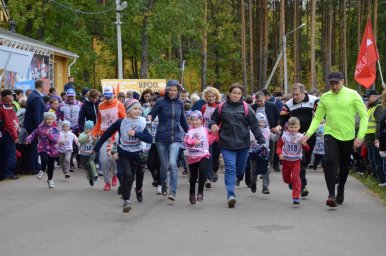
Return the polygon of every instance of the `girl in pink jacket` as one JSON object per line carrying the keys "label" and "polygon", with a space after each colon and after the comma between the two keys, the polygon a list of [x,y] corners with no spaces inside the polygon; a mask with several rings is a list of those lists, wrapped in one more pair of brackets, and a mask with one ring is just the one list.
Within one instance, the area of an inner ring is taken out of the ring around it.
{"label": "girl in pink jacket", "polygon": [[[185,136],[184,141],[185,146],[186,144],[187,156],[187,160],[189,165],[190,175],[190,193],[189,200],[191,204],[195,204],[196,200],[202,203],[203,199],[203,195],[204,185],[206,178],[206,173],[208,168],[210,155],[209,150],[209,145],[215,141],[216,137],[214,134],[210,133],[208,129],[202,126],[202,113],[199,111],[195,111],[190,115],[190,120],[191,128]],[[195,193],[195,188],[197,181],[198,178],[198,188],[197,199]]]}

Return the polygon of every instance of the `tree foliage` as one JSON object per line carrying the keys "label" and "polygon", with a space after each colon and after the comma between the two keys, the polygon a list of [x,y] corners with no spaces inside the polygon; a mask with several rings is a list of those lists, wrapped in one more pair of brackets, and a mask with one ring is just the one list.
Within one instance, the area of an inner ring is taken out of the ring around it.
{"label": "tree foliage", "polygon": [[[240,1],[233,0],[127,0],[129,7],[122,11],[122,40],[124,64],[124,78],[139,78],[141,66],[146,56],[147,65],[144,71],[149,78],[181,79],[182,74],[181,61],[185,59],[184,84],[190,91],[199,90],[201,82],[202,38],[204,27],[207,32],[207,84],[215,86],[224,91],[231,83],[242,80],[241,29]],[[9,0],[8,3],[12,19],[16,20],[18,33],[28,36],[77,53],[80,57],[73,69],[74,75],[80,85],[91,87],[98,87],[102,78],[115,78],[117,74],[117,49],[115,19],[115,0]],[[378,3],[377,38],[382,68],[386,63],[385,33],[381,32],[386,22],[386,4],[373,0],[316,0],[315,33],[315,62],[316,88],[325,89],[325,74],[331,70],[340,70],[344,72],[344,51],[346,51],[348,85],[357,88],[353,78],[359,44],[357,39],[362,37],[367,17],[374,17],[374,4]],[[254,37],[253,48],[255,88],[264,85],[280,51],[280,2],[285,1],[285,32],[287,33],[302,23],[307,23],[305,27],[296,34],[296,43],[293,33],[287,38],[287,46],[289,77],[289,84],[299,81],[311,88],[310,40],[311,36],[311,0],[252,0],[250,7],[245,0],[247,32],[249,29],[249,8],[252,8]],[[276,74],[269,88],[283,87],[283,75]],[[204,2],[208,3],[208,13],[207,22],[204,21]],[[268,52],[264,49],[265,35],[264,31],[268,31]],[[342,24],[343,8],[346,16],[346,29]],[[144,34],[148,40],[148,46],[143,48]],[[347,36],[346,45],[342,44],[343,34]],[[378,77],[377,85],[381,84]]]}

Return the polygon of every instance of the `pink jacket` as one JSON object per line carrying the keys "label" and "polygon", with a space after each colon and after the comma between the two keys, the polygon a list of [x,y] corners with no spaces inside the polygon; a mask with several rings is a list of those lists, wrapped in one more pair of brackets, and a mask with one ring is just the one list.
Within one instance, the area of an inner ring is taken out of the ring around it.
{"label": "pink jacket", "polygon": [[187,155],[188,164],[198,163],[202,158],[208,158],[208,160],[210,156],[209,149],[209,145],[213,143],[216,139],[216,135],[209,132],[209,130],[205,127],[201,127],[197,128],[193,128],[189,130],[184,139],[184,144],[186,145]]}

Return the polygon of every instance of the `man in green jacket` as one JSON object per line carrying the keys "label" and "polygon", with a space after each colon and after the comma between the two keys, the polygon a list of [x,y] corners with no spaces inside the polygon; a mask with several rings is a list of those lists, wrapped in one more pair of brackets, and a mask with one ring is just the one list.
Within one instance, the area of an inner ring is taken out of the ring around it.
{"label": "man in green jacket", "polygon": [[[338,204],[342,204],[344,200],[344,188],[349,172],[349,159],[353,149],[356,150],[361,146],[367,130],[368,118],[366,108],[360,95],[355,91],[344,86],[344,78],[341,72],[331,72],[328,77],[330,87],[330,91],[324,93],[321,97],[313,120],[303,139],[305,142],[315,132],[323,118],[326,118],[325,129],[325,157],[326,161],[324,173],[329,194],[325,205],[335,208]],[[360,127],[357,135],[355,138],[355,117],[357,113],[360,118]],[[335,198],[335,190],[336,174],[339,169],[339,183],[337,189],[337,194]]]}

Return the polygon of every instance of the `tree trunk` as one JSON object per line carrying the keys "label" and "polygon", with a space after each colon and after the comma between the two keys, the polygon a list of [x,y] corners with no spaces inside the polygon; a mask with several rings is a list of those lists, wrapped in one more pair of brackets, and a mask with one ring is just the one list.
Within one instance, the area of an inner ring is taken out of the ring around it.
{"label": "tree trunk", "polygon": [[263,30],[263,49],[262,53],[263,53],[261,57],[263,60],[262,64],[264,64],[259,68],[262,70],[261,83],[261,84],[263,88],[266,82],[267,67],[268,53],[268,0],[263,0],[263,17],[264,21]]}
{"label": "tree trunk", "polygon": [[[297,82],[298,82],[298,75],[297,71],[298,63],[298,30],[295,30],[294,32],[293,39],[294,37],[293,51],[293,55],[294,73],[294,81]],[[294,0],[293,2],[294,6],[294,21],[293,25],[294,24],[293,28],[296,29],[298,26],[298,0]],[[291,84],[290,80],[289,83],[290,84]]]}
{"label": "tree trunk", "polygon": [[202,40],[202,64],[201,83],[201,91],[205,90],[206,84],[207,64],[207,21],[207,17],[208,5],[207,0],[205,0],[204,5],[204,24]]}
{"label": "tree trunk", "polygon": [[[281,53],[283,50],[283,36],[285,32],[285,1],[287,0],[281,0],[280,3],[280,22],[279,35],[280,33],[279,40],[279,47]],[[279,69],[278,80],[280,88],[283,88],[283,92],[284,91],[283,74],[283,69],[284,71],[283,64],[283,60],[282,58],[279,64]]]}
{"label": "tree trunk", "polygon": [[311,43],[311,51],[310,55],[311,59],[310,71],[311,75],[311,84],[312,88],[316,88],[316,72],[315,53],[315,16],[316,4],[316,0],[311,0]]}
{"label": "tree trunk", "polygon": [[250,67],[251,91],[252,95],[254,92],[254,66],[253,59],[254,55],[253,48],[253,10],[252,0],[249,0],[249,23],[249,41],[250,51],[249,55]]}
{"label": "tree trunk", "polygon": [[247,71],[246,52],[246,34],[245,36],[246,30],[245,15],[245,11],[244,0],[241,0],[240,10],[241,14],[241,32],[242,56],[242,60],[243,78],[243,82],[246,89],[246,91],[248,91],[247,78]]}
{"label": "tree trunk", "polygon": [[149,47],[148,26],[149,13],[152,8],[154,4],[154,0],[148,0],[146,4],[144,12],[144,16],[142,28],[142,34],[141,45],[142,49],[141,54],[141,63],[140,74],[140,78],[147,78],[148,76],[149,63],[148,59]]}

